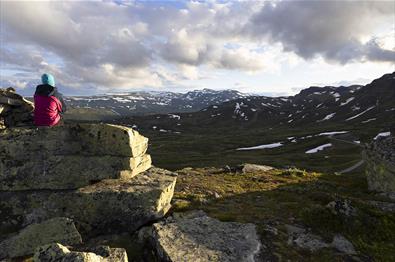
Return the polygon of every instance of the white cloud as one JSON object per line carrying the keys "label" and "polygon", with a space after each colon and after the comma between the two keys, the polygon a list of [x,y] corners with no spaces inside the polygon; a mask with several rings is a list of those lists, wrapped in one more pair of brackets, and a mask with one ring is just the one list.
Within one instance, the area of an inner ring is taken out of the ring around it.
{"label": "white cloud", "polygon": [[344,63],[374,61],[394,61],[394,36],[383,31],[381,36],[376,36],[376,28],[385,28],[389,20],[394,18],[394,3],[325,1],[320,3],[313,1],[288,1],[276,2],[275,7],[269,2],[248,1],[242,2],[192,2],[182,3],[136,2],[132,1],[123,3],[79,1],[59,2],[21,2],[1,1],[1,32],[0,41],[1,69],[13,68],[33,75],[43,72],[53,73],[64,84],[75,87],[94,86],[101,90],[153,87],[176,84],[180,81],[206,79],[217,71],[229,70],[229,76],[238,71],[257,74],[265,72],[279,74],[285,68],[297,67],[303,59],[311,59],[317,56],[322,57],[327,61]]}

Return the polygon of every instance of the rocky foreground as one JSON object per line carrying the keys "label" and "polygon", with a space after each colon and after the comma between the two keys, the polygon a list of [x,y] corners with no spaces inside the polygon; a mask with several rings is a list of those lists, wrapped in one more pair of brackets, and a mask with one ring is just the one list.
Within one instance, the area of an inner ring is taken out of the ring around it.
{"label": "rocky foreground", "polygon": [[[123,232],[132,232],[140,227],[165,215],[169,208],[176,180],[174,173],[151,166],[150,156],[146,154],[148,140],[135,131],[121,126],[78,124],[46,128],[8,128],[0,133],[0,206],[2,221],[0,228],[2,241],[0,245],[0,258],[32,255],[37,247],[54,242],[69,245],[82,244],[84,239],[106,233]],[[74,235],[82,234],[78,239],[63,232],[72,230]],[[74,229],[66,230],[68,224]]]}

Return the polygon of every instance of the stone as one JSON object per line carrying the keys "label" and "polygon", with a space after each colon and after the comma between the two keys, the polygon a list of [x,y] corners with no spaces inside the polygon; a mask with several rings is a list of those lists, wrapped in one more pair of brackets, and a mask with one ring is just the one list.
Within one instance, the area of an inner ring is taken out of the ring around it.
{"label": "stone", "polygon": [[29,161],[22,161],[18,159],[0,159],[0,190],[21,190],[44,189],[74,189],[88,185],[104,179],[129,179],[151,167],[151,157],[146,154],[135,158],[110,156],[91,156],[69,155],[49,155],[45,157],[37,156],[32,157]]}
{"label": "stone", "polygon": [[0,115],[3,115],[7,113],[11,108],[11,107],[5,104],[0,104]]}
{"label": "stone", "polygon": [[341,199],[333,201],[332,201],[325,206],[335,215],[343,215],[347,217],[354,216],[356,215],[356,209],[351,205],[351,201],[347,199]]}
{"label": "stone", "polygon": [[352,243],[345,238],[344,236],[340,235],[335,235],[331,244],[331,246],[341,252],[349,255],[353,255],[357,254],[354,247]]}
{"label": "stone", "polygon": [[243,173],[249,173],[262,172],[266,172],[273,169],[273,167],[264,165],[259,165],[246,163],[240,166],[242,174]]}
{"label": "stone", "polygon": [[372,206],[373,206],[378,209],[385,212],[395,212],[395,203],[389,202],[377,201],[371,200],[367,200],[366,203]]}
{"label": "stone", "polygon": [[330,247],[330,245],[324,242],[322,238],[309,232],[305,229],[304,228],[292,225],[285,225],[286,228],[289,236],[288,240],[288,244],[291,245],[295,245],[300,248],[309,250],[310,252],[314,252],[320,250],[320,249]]}
{"label": "stone", "polygon": [[221,171],[225,173],[243,173],[243,174],[247,173],[262,172],[266,172],[273,169],[273,167],[268,166],[264,165],[260,165],[254,164],[244,163],[246,164],[243,164],[235,166],[228,166],[223,167]]}
{"label": "stone", "polygon": [[69,124],[61,126],[32,128],[11,128],[0,133],[0,155],[9,159],[30,160],[31,156],[41,157],[45,157],[49,155],[83,155],[131,157],[138,157],[145,154],[148,146],[148,138],[141,135],[136,131],[130,128],[116,125],[104,124]]}
{"label": "stone", "polygon": [[23,101],[22,99],[18,99],[2,96],[0,96],[0,103],[3,104],[14,106],[18,106],[22,105]]}
{"label": "stone", "polygon": [[[54,217],[61,216],[73,218],[80,232],[92,235],[126,231],[131,232],[149,222],[164,216],[169,209],[176,181],[176,175],[169,171],[153,167],[130,180],[114,179],[108,179],[74,190],[35,190],[10,192],[6,191],[0,191],[0,210],[5,221],[10,221],[17,217],[20,224],[26,224],[42,221]],[[0,229],[7,228],[8,224],[1,224]]]}
{"label": "stone", "polygon": [[33,120],[32,113],[34,109],[34,104],[31,102],[25,99],[21,96],[15,93],[15,90],[11,88],[3,89],[0,88],[0,115],[2,119],[0,126],[0,129],[4,129],[8,127],[25,126],[32,126]]}
{"label": "stone", "polygon": [[289,236],[288,241],[288,245],[295,245],[300,248],[308,250],[311,252],[315,252],[321,249],[326,248],[334,248],[340,252],[349,255],[353,255],[357,254],[354,247],[351,242],[348,241],[344,236],[340,235],[335,235],[332,242],[330,243],[325,242],[321,237],[310,232],[306,229],[302,227],[293,225],[285,225],[287,231]]}
{"label": "stone", "polygon": [[259,255],[261,247],[260,241],[256,231],[255,225],[232,222],[223,222],[209,217],[205,214],[201,212],[196,213],[176,214],[169,218],[165,221],[153,224],[152,228],[147,232],[142,233],[140,237],[145,235],[155,250],[156,254],[161,261],[255,261]]}
{"label": "stone", "polygon": [[42,246],[37,249],[34,255],[33,260],[35,262],[73,262],[77,261],[84,262],[128,262],[127,255],[125,249],[119,248],[111,248],[107,246],[103,246],[84,250],[85,251],[75,251],[68,248],[58,243],[53,243],[48,245]]}
{"label": "stone", "polygon": [[372,191],[391,193],[391,192],[395,192],[395,137],[392,136],[382,138],[380,137],[372,142],[366,146],[363,153],[363,157],[366,163],[366,173],[368,185],[368,189]]}
{"label": "stone", "polygon": [[67,245],[80,244],[82,241],[81,236],[77,230],[72,220],[64,217],[57,217],[42,222],[38,224],[32,224],[23,229],[16,234],[8,238],[0,243],[0,259],[7,258],[7,257],[11,258],[29,255],[34,253],[35,248],[47,244],[54,242],[58,242]]}
{"label": "stone", "polygon": [[0,130],[1,130],[6,128],[4,120],[5,119],[0,116]]}
{"label": "stone", "polygon": [[[48,189],[73,189],[86,186],[92,183],[105,179],[129,179],[151,167],[151,157],[146,152],[148,144],[148,139],[142,136],[138,132],[126,127],[103,124],[70,124],[72,125],[59,126],[48,128],[9,128],[0,132],[0,190],[25,190]],[[106,141],[111,141],[111,145]]]}

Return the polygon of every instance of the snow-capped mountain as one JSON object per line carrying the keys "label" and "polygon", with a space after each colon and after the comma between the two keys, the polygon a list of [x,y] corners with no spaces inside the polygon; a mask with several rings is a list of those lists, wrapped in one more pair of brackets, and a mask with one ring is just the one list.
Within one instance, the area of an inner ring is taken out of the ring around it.
{"label": "snow-capped mountain", "polygon": [[198,111],[210,105],[216,105],[225,102],[249,96],[234,90],[223,90],[217,91],[209,89],[204,89],[202,90],[197,90],[184,93],[162,92],[132,92],[121,94],[112,94],[92,96],[82,96],[66,97],[66,102],[71,108],[100,109],[110,110],[115,114],[125,116],[141,114],[163,113],[178,112],[191,112]]}
{"label": "snow-capped mountain", "polygon": [[170,115],[160,115],[142,118],[136,117],[123,120],[123,124],[132,123],[145,129],[155,127],[182,133],[183,128],[202,127],[206,126],[212,128],[229,128],[240,129],[244,128],[255,129],[269,128],[273,129],[282,128],[303,128],[307,126],[314,127],[332,125],[338,125],[362,129],[367,125],[387,126],[391,128],[395,123],[395,72],[383,76],[364,86],[318,87],[311,87],[303,90],[295,96],[283,97],[248,96],[215,105],[211,105],[195,113],[189,113],[177,114],[177,119]]}

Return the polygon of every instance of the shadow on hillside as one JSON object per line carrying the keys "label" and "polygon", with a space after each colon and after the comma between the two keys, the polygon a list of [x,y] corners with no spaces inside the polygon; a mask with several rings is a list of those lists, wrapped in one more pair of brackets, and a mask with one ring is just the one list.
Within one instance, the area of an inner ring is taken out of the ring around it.
{"label": "shadow on hillside", "polygon": [[[320,261],[332,261],[339,258],[339,254],[328,249],[313,254],[287,245],[288,234],[284,228],[285,224],[299,225],[311,229],[313,233],[317,234],[330,243],[334,235],[339,234],[343,235],[353,243],[356,249],[360,251],[360,258],[369,258],[381,261],[391,257],[395,241],[395,214],[384,213],[367,204],[367,200],[379,200],[376,195],[367,191],[366,179],[361,176],[352,175],[346,176],[324,175],[315,180],[280,185],[273,189],[261,191],[253,191],[216,198],[209,196],[203,201],[192,201],[191,205],[182,210],[190,210],[201,209],[209,215],[222,221],[230,221],[256,224],[258,232],[264,245],[269,246],[276,242],[275,247],[269,254],[280,253],[288,259],[302,260],[307,258],[314,259],[320,259]],[[351,200],[351,205],[358,211],[355,216],[351,217],[333,213],[327,206],[330,201],[346,199]],[[280,231],[278,235],[271,234],[267,229],[267,225],[274,225]],[[205,246],[205,240],[198,244]],[[253,183],[265,183],[257,180]],[[179,211],[176,206],[174,211]]]}

